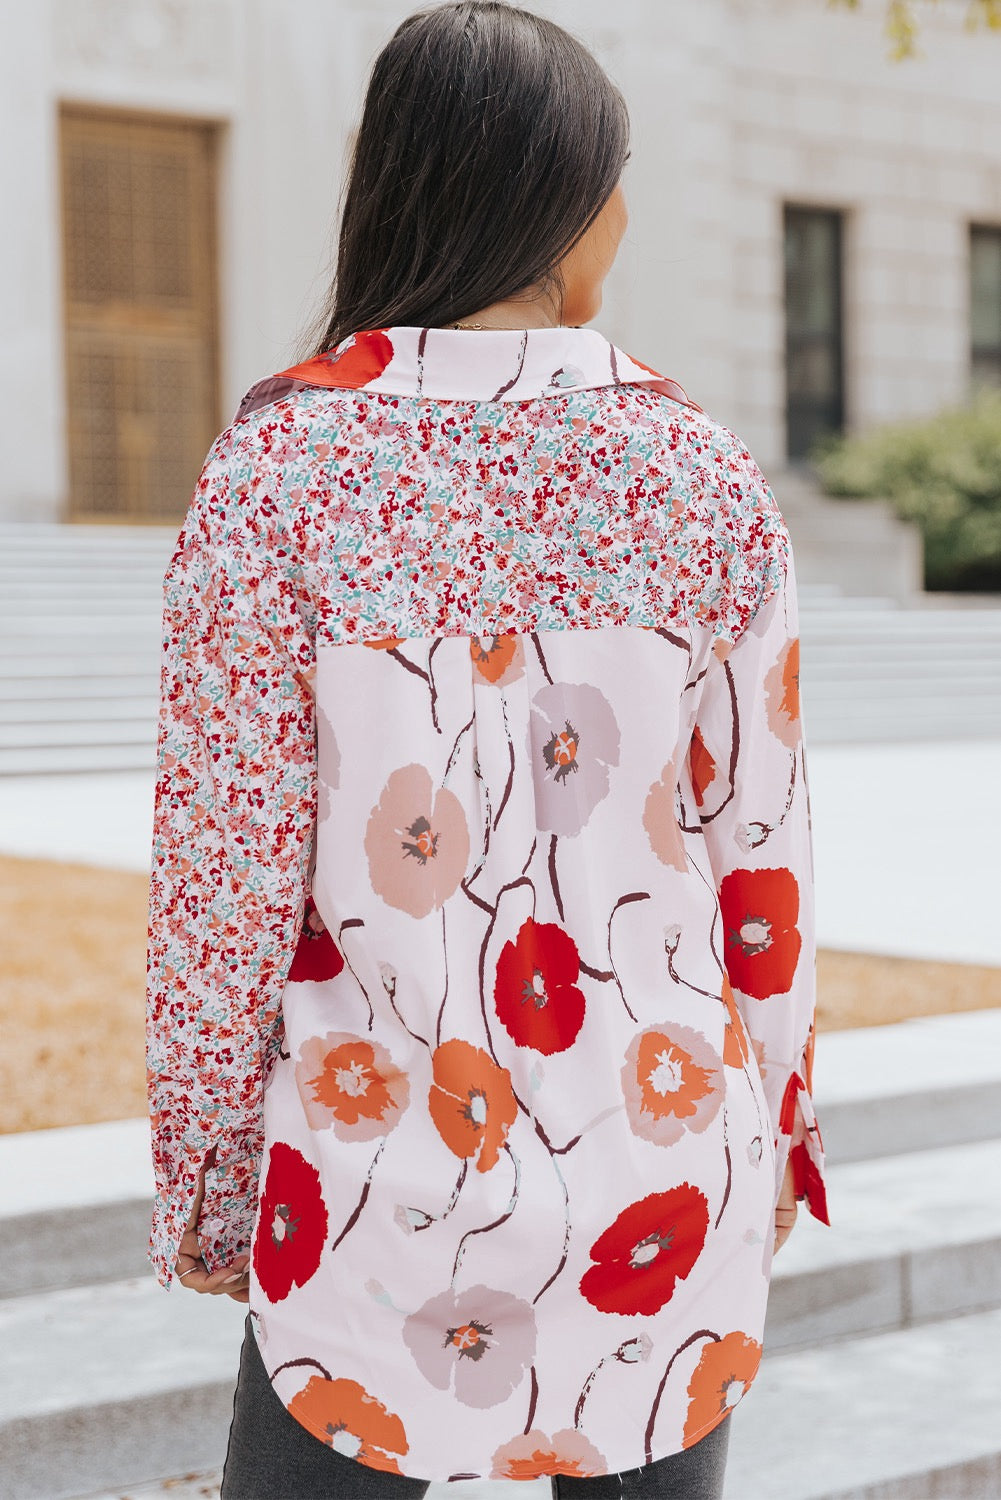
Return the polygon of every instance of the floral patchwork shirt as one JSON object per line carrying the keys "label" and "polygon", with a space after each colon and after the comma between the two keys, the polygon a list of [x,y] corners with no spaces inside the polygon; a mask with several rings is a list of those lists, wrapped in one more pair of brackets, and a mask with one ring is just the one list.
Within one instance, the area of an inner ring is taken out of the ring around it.
{"label": "floral patchwork shirt", "polygon": [[800,705],[797,600],[789,534],[769,488],[743,444],[663,378],[587,327],[494,332],[393,327],[352,336],[330,353],[256,384],[208,454],[167,577],[150,916],[147,1058],[157,1184],[151,1258],[166,1285],[201,1173],[206,1175],[198,1235],[209,1268],[251,1250],[251,1319],[276,1394],[316,1438],[374,1468],[431,1480],[620,1472],[687,1448],[721,1421],[751,1385],[759,1364],[772,1259],[774,1207],[788,1161],[808,1210],[827,1223],[822,1143],[811,1101],[816,968],[810,814]]}

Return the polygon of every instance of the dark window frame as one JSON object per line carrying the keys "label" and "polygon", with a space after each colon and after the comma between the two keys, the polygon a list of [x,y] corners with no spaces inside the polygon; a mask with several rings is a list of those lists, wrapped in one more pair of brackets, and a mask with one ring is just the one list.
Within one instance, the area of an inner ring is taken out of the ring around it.
{"label": "dark window frame", "polygon": [[[980,342],[977,335],[974,278],[975,245],[979,238],[997,245],[999,267],[1001,267],[1001,225],[978,222],[969,224],[969,322],[971,382],[975,385],[981,383],[1001,386],[1001,319],[995,336]],[[1001,299],[1001,284],[996,295]]]}
{"label": "dark window frame", "polygon": [[[784,354],[786,439],[788,459],[792,462],[805,461],[816,439],[825,433],[838,433],[844,430],[846,415],[844,306],[846,214],[842,208],[786,201],[783,205],[782,244],[783,248],[785,340]],[[790,232],[810,219],[821,222],[833,233],[833,283],[828,289],[832,314],[830,327],[822,330],[795,328],[791,315]],[[832,374],[831,387],[823,396],[797,394],[793,389],[794,365],[812,352],[819,352],[827,357]]]}

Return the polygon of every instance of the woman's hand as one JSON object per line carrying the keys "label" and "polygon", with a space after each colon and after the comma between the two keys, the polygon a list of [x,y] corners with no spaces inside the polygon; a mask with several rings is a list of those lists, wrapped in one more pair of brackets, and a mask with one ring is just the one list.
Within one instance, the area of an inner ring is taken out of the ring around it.
{"label": "woman's hand", "polygon": [[775,1211],[775,1234],[773,1255],[780,1249],[791,1232],[795,1223],[798,1209],[791,1158],[786,1165],[783,1181]]}
{"label": "woman's hand", "polygon": [[197,1233],[197,1224],[204,1193],[204,1175],[198,1187],[189,1220],[181,1239],[174,1272],[183,1286],[200,1293],[217,1294],[222,1293],[241,1303],[249,1303],[249,1256],[239,1256],[228,1266],[209,1272],[202,1258]]}

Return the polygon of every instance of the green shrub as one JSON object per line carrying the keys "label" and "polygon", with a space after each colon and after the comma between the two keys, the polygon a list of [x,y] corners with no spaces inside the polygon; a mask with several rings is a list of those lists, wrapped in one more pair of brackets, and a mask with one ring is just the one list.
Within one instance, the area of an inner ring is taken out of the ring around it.
{"label": "green shrub", "polygon": [[926,589],[1001,591],[1001,390],[983,390],[964,408],[945,411],[932,418],[886,426],[861,435],[829,439],[815,450],[813,459],[824,488],[833,495],[849,498],[874,497],[888,499],[899,517],[919,524],[924,538]]}

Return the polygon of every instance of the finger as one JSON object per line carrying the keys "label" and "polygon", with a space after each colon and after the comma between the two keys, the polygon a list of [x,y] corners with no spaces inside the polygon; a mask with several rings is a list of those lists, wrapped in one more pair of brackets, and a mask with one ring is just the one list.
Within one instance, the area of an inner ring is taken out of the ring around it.
{"label": "finger", "polygon": [[226,1294],[238,1303],[249,1303],[250,1298],[249,1287],[245,1287],[241,1290],[230,1291]]}
{"label": "finger", "polygon": [[194,1253],[181,1249],[175,1261],[174,1274],[185,1288],[203,1293],[213,1294],[223,1290],[228,1293],[245,1288],[249,1277],[249,1255],[238,1256],[230,1264],[219,1267],[210,1272],[197,1248],[197,1242]]}
{"label": "finger", "polygon": [[207,1274],[203,1287],[206,1292],[213,1294],[224,1293],[228,1295],[235,1291],[245,1289],[249,1281],[249,1269],[247,1257],[242,1257],[226,1266],[219,1267],[214,1271]]}
{"label": "finger", "polygon": [[177,1279],[186,1290],[198,1292],[205,1292],[207,1288],[208,1273],[204,1267],[196,1265],[181,1271],[177,1274]]}
{"label": "finger", "polygon": [[177,1257],[174,1267],[175,1275],[179,1278],[183,1275],[186,1279],[192,1271],[198,1271],[207,1272],[207,1269],[200,1255],[182,1252]]}

